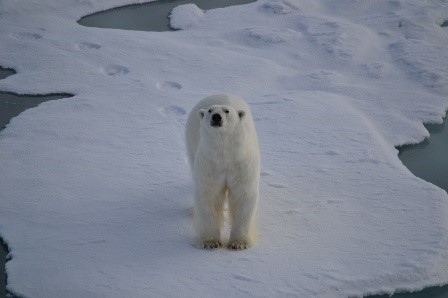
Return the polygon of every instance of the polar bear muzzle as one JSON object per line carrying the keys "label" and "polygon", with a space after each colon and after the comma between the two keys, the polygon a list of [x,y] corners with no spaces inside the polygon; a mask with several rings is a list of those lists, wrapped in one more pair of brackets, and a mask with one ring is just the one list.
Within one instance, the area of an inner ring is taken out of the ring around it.
{"label": "polar bear muzzle", "polygon": [[222,116],[218,113],[214,113],[216,114],[213,114],[211,118],[210,125],[214,127],[221,127],[223,122],[222,121]]}

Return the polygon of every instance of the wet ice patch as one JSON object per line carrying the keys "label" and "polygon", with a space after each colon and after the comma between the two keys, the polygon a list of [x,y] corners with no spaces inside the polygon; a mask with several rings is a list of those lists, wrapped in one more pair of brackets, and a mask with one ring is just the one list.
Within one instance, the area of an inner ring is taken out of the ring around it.
{"label": "wet ice patch", "polygon": [[204,16],[204,11],[199,8],[194,4],[187,4],[183,5],[180,5],[174,8],[171,12],[170,17],[169,15],[170,21],[170,28],[177,30],[183,30],[192,27],[198,23]]}
{"label": "wet ice patch", "polygon": [[299,6],[297,2],[298,1],[287,0],[284,0],[280,1],[270,1],[266,3],[262,6],[262,9],[268,12],[275,14],[287,14],[298,11],[299,10]]}

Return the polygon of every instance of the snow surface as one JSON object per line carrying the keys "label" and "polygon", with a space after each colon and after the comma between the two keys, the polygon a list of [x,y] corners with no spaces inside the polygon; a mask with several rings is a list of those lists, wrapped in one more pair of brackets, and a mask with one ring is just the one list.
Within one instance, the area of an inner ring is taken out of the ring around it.
{"label": "snow surface", "polygon": [[176,7],[171,11],[170,18],[170,27],[174,29],[182,29],[184,30],[195,25],[198,22],[204,17],[204,11],[195,5],[196,4],[191,3],[191,4],[180,5]]}
{"label": "snow surface", "polygon": [[[448,193],[414,176],[398,159],[396,145],[419,142],[429,135],[422,122],[440,123],[447,107],[448,77],[448,30],[439,26],[448,15],[448,4],[440,1],[261,0],[247,5],[207,11],[201,21],[184,31],[157,33],[81,27],[75,22],[84,15],[129,3],[133,0],[25,0],[0,2],[0,65],[17,69],[17,74],[0,81],[0,90],[21,93],[71,92],[75,97],[45,103],[14,118],[0,134],[0,232],[11,248],[12,260],[7,263],[8,289],[23,296],[39,297],[245,296],[343,297],[401,290],[418,290],[425,286],[448,284]],[[213,252],[196,249],[191,244],[192,228],[188,210],[192,201],[192,185],[184,147],[184,126],[189,110],[207,94],[238,93],[250,104],[256,122],[262,155],[262,172],[260,214],[260,243],[247,251],[236,252],[223,249]]]}

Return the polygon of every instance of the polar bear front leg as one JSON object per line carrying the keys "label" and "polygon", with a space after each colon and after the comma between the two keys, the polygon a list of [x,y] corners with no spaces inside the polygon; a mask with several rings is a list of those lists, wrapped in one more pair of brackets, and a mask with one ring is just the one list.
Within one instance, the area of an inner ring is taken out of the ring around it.
{"label": "polar bear front leg", "polygon": [[198,194],[195,202],[193,219],[197,234],[198,239],[196,241],[196,245],[201,248],[208,249],[215,249],[222,246],[220,231],[223,221],[223,200],[218,196],[210,196],[204,193]]}
{"label": "polar bear front leg", "polygon": [[229,249],[240,250],[246,249],[253,245],[257,238],[256,225],[256,220],[258,197],[258,189],[250,191],[245,190],[240,193],[229,191],[229,206],[232,223],[232,225],[228,247]]}
{"label": "polar bear front leg", "polygon": [[197,235],[197,239],[195,241],[195,245],[200,248],[213,250],[222,246],[221,235],[220,230],[223,224],[224,217],[223,210],[226,193],[223,183],[220,183],[214,179],[216,181],[203,181],[206,180],[212,180],[210,176],[208,179],[201,179],[202,183],[196,184],[193,220]]}

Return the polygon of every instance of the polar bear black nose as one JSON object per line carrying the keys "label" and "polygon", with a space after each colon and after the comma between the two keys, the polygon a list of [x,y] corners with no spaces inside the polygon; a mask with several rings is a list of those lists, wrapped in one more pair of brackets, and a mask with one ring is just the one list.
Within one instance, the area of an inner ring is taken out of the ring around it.
{"label": "polar bear black nose", "polygon": [[215,114],[213,115],[212,116],[212,121],[217,122],[221,122],[222,118],[220,114]]}
{"label": "polar bear black nose", "polygon": [[214,127],[221,127],[222,125],[222,118],[220,114],[218,113],[212,115],[210,125]]}

